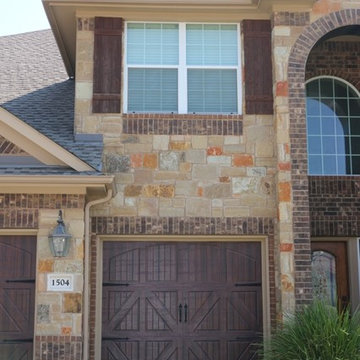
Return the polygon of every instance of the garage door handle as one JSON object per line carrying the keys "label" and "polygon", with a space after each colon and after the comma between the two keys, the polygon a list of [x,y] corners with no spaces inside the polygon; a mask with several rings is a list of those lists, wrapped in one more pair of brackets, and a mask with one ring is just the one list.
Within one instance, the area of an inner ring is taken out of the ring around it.
{"label": "garage door handle", "polygon": [[35,283],[35,279],[9,279],[4,282],[8,283]]}
{"label": "garage door handle", "polygon": [[179,307],[179,321],[181,324],[182,320],[182,304],[180,304]]}
{"label": "garage door handle", "polygon": [[245,283],[245,282],[243,283],[236,283],[235,285],[236,287],[245,286],[261,286],[261,282],[249,282]]}
{"label": "garage door handle", "polygon": [[186,303],[184,306],[185,315],[184,313],[184,321],[186,324],[187,320],[188,312],[187,314],[188,307]]}

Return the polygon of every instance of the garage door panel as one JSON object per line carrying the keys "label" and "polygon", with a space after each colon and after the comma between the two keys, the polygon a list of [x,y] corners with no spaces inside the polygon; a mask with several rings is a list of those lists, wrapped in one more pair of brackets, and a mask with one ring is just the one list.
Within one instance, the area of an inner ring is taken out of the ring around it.
{"label": "garage door panel", "polygon": [[33,359],[33,339],[35,303],[34,305],[35,293],[36,249],[36,238],[32,236],[0,236],[0,359],[23,360]]}
{"label": "garage door panel", "polygon": [[261,308],[261,293],[260,289],[253,289],[251,290],[244,290],[232,291],[229,298],[228,303],[228,309],[227,313],[228,321],[228,330],[233,331],[251,331],[256,333],[261,331],[262,327],[262,317],[259,308]]}
{"label": "garage door panel", "polygon": [[139,341],[126,341],[114,340],[112,341],[103,341],[102,348],[102,355],[101,360],[139,360]]}
{"label": "garage door panel", "polygon": [[[104,242],[103,327],[103,338],[122,338],[121,345],[132,342],[139,345],[129,352],[128,358],[136,354],[138,360],[188,360],[192,359],[211,360],[215,359],[224,360],[253,359],[253,354],[250,344],[257,339],[262,330],[261,243],[126,243]],[[112,354],[115,350],[103,340],[103,354],[107,351]],[[111,262],[106,257],[113,260],[112,270],[120,271],[121,275],[110,274],[109,267]],[[116,351],[123,351],[117,344]],[[125,265],[118,262],[125,261]]]}

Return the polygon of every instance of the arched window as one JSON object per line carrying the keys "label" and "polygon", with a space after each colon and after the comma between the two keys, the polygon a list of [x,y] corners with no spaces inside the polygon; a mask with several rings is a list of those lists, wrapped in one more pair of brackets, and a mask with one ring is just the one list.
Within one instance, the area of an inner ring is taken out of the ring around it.
{"label": "arched window", "polygon": [[333,77],[320,77],[309,80],[306,84],[306,89],[307,135],[308,167],[310,175],[329,175],[360,174],[360,94],[353,86],[340,79]]}

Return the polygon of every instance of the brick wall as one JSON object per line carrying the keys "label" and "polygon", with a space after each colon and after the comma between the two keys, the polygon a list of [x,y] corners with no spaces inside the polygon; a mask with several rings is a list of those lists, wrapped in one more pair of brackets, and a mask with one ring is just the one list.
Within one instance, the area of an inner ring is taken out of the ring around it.
{"label": "brick wall", "polygon": [[359,177],[347,176],[324,176],[320,177],[314,176],[309,176],[309,199],[311,226],[311,236],[358,236],[360,233],[360,181]]}
{"label": "brick wall", "polygon": [[360,41],[355,42],[343,41],[328,41],[319,44],[312,50],[307,61],[306,68],[306,80],[316,76],[326,75],[329,76],[335,76],[343,79],[354,85],[358,89],[360,89]]}

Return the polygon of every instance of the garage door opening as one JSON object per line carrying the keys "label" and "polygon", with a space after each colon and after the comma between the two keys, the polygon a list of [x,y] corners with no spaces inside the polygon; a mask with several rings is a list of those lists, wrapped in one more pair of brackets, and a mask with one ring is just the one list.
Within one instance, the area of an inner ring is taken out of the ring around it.
{"label": "garage door opening", "polygon": [[254,359],[254,344],[261,340],[263,329],[262,296],[262,275],[261,242],[158,243],[138,242],[104,242],[103,255],[102,345],[102,359],[161,360],[195,360],[207,359],[216,360]]}

